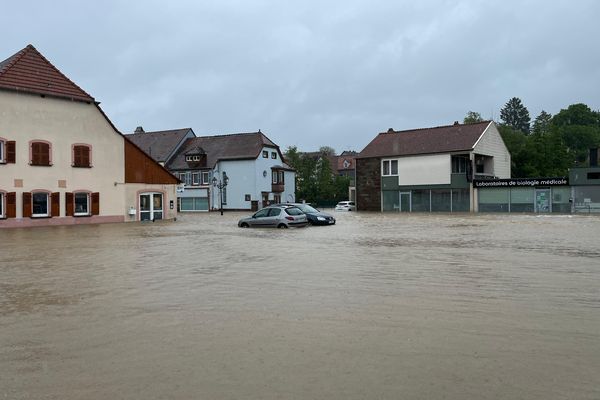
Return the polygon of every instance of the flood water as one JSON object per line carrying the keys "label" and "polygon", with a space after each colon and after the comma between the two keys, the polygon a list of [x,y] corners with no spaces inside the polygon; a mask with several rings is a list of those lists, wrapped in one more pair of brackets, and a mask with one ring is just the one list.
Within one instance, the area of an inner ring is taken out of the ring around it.
{"label": "flood water", "polygon": [[235,225],[241,213],[182,215],[177,222],[0,230],[0,399],[593,399],[600,399],[600,218],[582,216],[337,214],[336,226],[281,230],[240,229]]}

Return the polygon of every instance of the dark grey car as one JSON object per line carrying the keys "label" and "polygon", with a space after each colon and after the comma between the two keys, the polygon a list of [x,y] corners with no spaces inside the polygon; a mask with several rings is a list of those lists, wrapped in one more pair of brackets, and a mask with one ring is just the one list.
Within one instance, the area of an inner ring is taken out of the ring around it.
{"label": "dark grey car", "polygon": [[293,206],[269,206],[258,211],[250,217],[246,217],[239,220],[238,226],[243,228],[250,227],[273,227],[282,228],[306,226],[308,222],[306,215],[297,207]]}

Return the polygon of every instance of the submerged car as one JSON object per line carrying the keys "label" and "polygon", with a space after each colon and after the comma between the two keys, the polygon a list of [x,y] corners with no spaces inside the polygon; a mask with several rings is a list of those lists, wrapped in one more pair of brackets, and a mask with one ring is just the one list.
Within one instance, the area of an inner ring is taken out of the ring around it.
{"label": "submerged car", "polygon": [[306,214],[308,221],[311,225],[332,225],[336,223],[335,218],[331,215],[327,213],[321,211],[313,207],[309,204],[305,203],[288,203],[284,204],[279,204],[275,206],[291,205],[297,207]]}
{"label": "submerged car", "polygon": [[335,211],[355,211],[356,209],[356,207],[355,202],[349,201],[342,201],[338,203],[335,208]]}
{"label": "submerged car", "polygon": [[244,228],[253,227],[268,227],[285,228],[306,226],[308,222],[307,216],[297,207],[289,205],[282,205],[278,206],[269,206],[258,211],[251,216],[240,219],[237,226]]}

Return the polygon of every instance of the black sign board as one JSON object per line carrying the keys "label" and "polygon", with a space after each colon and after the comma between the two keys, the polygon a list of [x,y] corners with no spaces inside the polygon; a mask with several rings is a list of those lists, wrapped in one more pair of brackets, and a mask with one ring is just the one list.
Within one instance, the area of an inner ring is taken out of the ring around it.
{"label": "black sign board", "polygon": [[486,180],[474,180],[472,185],[476,188],[491,188],[514,187],[524,187],[547,186],[565,186],[569,185],[568,178],[564,177],[554,177],[552,178],[522,178],[508,179]]}

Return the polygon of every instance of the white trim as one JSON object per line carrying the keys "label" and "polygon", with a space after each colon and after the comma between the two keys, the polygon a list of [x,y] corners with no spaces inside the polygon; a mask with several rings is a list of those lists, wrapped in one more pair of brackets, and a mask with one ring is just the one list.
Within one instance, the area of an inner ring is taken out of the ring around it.
{"label": "white trim", "polygon": [[477,145],[481,140],[485,134],[486,133],[493,122],[494,121],[490,121],[490,122],[486,127],[486,128],[482,133],[475,143],[472,147],[473,152],[474,151]]}

